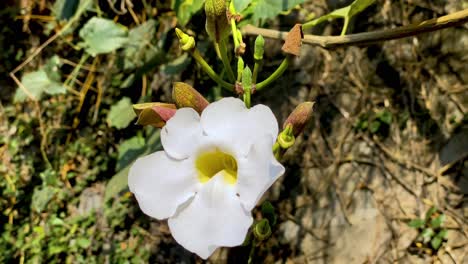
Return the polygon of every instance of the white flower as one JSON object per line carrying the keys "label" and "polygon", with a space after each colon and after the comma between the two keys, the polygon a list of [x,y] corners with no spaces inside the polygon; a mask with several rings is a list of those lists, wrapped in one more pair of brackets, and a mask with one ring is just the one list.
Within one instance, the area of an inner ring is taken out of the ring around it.
{"label": "white flower", "polygon": [[236,246],[242,243],[253,221],[251,211],[263,194],[284,171],[284,167],[272,155],[272,147],[278,133],[278,125],[275,117],[268,107],[259,104],[248,110],[240,99],[225,98],[206,106],[200,117],[197,112],[190,108],[180,108],[161,131],[161,139],[164,150],[138,159],[131,167],[128,181],[130,190],[134,193],[141,209],[145,214],[158,219],[169,218],[168,223],[172,234],[176,241],[187,249],[206,259],[220,246]]}

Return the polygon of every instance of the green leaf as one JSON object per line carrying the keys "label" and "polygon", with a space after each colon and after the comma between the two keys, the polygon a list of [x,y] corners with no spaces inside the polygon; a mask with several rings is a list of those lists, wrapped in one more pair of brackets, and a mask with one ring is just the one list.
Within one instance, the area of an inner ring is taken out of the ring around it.
{"label": "green leaf", "polygon": [[202,7],[204,2],[204,0],[172,0],[172,9],[175,10],[178,21],[181,26],[185,26],[191,18],[193,14],[194,14],[199,11]]}
{"label": "green leaf", "polygon": [[124,45],[128,41],[127,34],[127,29],[122,25],[118,24],[111,20],[97,17],[93,17],[86,23],[80,31],[79,35],[84,41],[79,45],[85,48],[86,52],[93,56],[101,54],[109,53],[116,50]]}
{"label": "green leaf", "polygon": [[423,239],[424,243],[426,243],[430,241],[434,234],[434,233],[433,229],[429,228],[427,228],[422,231],[421,236]]}
{"label": "green leaf", "polygon": [[189,57],[187,53],[184,53],[184,54],[178,57],[172,61],[167,64],[166,64],[161,67],[161,71],[169,75],[172,75],[177,74],[181,72],[186,69],[186,68],[190,63],[191,57]]}
{"label": "green leaf", "polygon": [[437,207],[434,206],[430,208],[426,213],[425,218],[427,222],[430,219],[433,214],[437,212]]}
{"label": "green leaf", "polygon": [[240,13],[241,12],[253,1],[251,0],[231,0],[234,1],[234,5],[236,12]]}
{"label": "green leaf", "polygon": [[132,105],[130,98],[126,97],[125,97],[121,99],[121,100],[111,107],[107,117],[107,122],[110,127],[114,127],[118,129],[121,129],[127,127],[130,123],[136,116],[133,110]]}
{"label": "green leaf", "polygon": [[389,125],[392,123],[392,113],[387,110],[383,110],[377,114],[378,119],[382,122]]}
{"label": "green leaf", "polygon": [[446,238],[447,240],[448,234],[448,230],[446,229],[444,229],[440,231],[437,235],[437,237],[438,237],[445,240]]}
{"label": "green leaf", "polygon": [[367,8],[369,6],[375,2],[375,0],[356,0],[349,6],[351,7],[349,11],[348,16],[351,17],[361,12]]}
{"label": "green leaf", "polygon": [[31,203],[31,208],[35,211],[39,213],[41,213],[46,207],[49,202],[54,196],[56,192],[55,188],[48,186],[44,186],[46,187],[38,188],[34,189],[34,190]]}
{"label": "green leaf", "polygon": [[91,241],[89,239],[85,238],[78,238],[76,241],[77,245],[82,248],[85,249],[89,248],[90,244],[91,246]]}
{"label": "green leaf", "polygon": [[151,60],[159,50],[150,42],[153,40],[156,33],[156,29],[157,21],[150,19],[142,24],[130,30],[128,36],[128,40],[124,46],[124,70],[135,69],[133,68],[141,67]]}
{"label": "green leaf", "polygon": [[432,228],[437,229],[435,228],[440,228],[443,223],[444,223],[445,219],[445,214],[441,214],[435,218],[431,220],[431,224],[430,222]]}
{"label": "green leaf", "polygon": [[439,237],[437,236],[433,238],[432,237],[431,244],[431,245],[434,250],[438,250],[440,248],[442,241],[443,240]]}
{"label": "green leaf", "polygon": [[275,210],[273,206],[270,202],[266,201],[262,204],[261,211],[264,218],[268,219],[268,220],[271,226],[273,226],[275,225],[277,221],[277,217],[275,213]]}
{"label": "green leaf", "polygon": [[424,227],[425,223],[425,220],[421,219],[415,219],[411,221],[408,223],[408,227],[409,226],[413,228],[420,228]]}
{"label": "green leaf", "polygon": [[127,166],[134,160],[142,154],[145,150],[145,139],[140,136],[135,136],[125,141],[121,144],[119,145],[118,150],[118,158],[116,166],[116,171],[118,171],[126,167]]}
{"label": "green leaf", "polygon": [[[64,94],[66,91],[66,89],[61,83],[51,80],[44,69],[41,69],[37,71],[24,74],[21,80],[21,82],[26,90],[37,100],[41,98],[44,92],[51,95],[60,94]],[[14,102],[21,102],[25,101],[28,97],[26,93],[21,88],[17,88],[14,98]]]}
{"label": "green leaf", "polygon": [[253,15],[252,17],[253,23],[257,23],[258,20],[263,19],[267,19],[276,17],[280,13],[291,9],[298,4],[301,4],[306,0],[259,0],[254,2],[253,3],[254,7],[253,11]]}
{"label": "green leaf", "polygon": [[375,120],[371,122],[369,126],[369,131],[372,133],[376,133],[379,129],[381,125],[380,121]]}
{"label": "green leaf", "polygon": [[[116,196],[128,187],[128,173],[132,159],[126,167],[113,176],[109,182],[107,183],[104,197],[104,201],[108,201],[112,198]],[[160,130],[156,130],[155,128],[148,128],[148,134],[152,136],[146,139],[146,143],[144,145],[144,150],[142,155],[149,154],[161,149],[160,134]],[[134,157],[135,160],[137,157]]]}

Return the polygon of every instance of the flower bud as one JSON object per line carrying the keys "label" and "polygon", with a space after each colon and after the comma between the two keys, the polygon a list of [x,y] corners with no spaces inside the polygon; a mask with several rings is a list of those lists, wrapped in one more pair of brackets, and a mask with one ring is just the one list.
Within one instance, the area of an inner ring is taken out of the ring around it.
{"label": "flower bud", "polygon": [[206,26],[206,30],[210,38],[217,43],[218,43],[228,35],[230,31],[230,25],[227,18],[226,9],[226,0],[205,0]]}
{"label": "flower bud", "polygon": [[252,77],[252,73],[249,67],[248,66],[244,68],[242,75],[243,96],[243,99],[245,104],[247,108],[250,108],[251,100]]}
{"label": "flower bud", "polygon": [[307,123],[310,119],[312,115],[313,110],[314,102],[305,102],[300,104],[293,110],[293,111],[286,120],[283,125],[283,129],[287,129],[285,128],[289,125],[291,125],[293,135],[296,137],[302,132]]}
{"label": "flower bud", "polygon": [[237,69],[237,79],[239,82],[242,78],[242,76],[244,68],[245,65],[243,60],[242,57],[240,57],[238,58]]}
{"label": "flower bud", "polygon": [[263,219],[259,221],[254,225],[253,232],[254,236],[260,241],[267,240],[265,239],[269,238],[272,232],[271,233],[271,228],[267,219]]}
{"label": "flower bud", "polygon": [[264,38],[260,35],[258,35],[255,41],[254,52],[254,59],[257,60],[261,60],[263,59],[264,49]]}
{"label": "flower bud", "polygon": [[133,109],[138,117],[136,124],[143,125],[150,125],[159,128],[163,127],[170,118],[175,114],[176,110],[176,106],[173,104],[154,102],[156,103],[148,103],[134,104]]}
{"label": "flower bud", "polygon": [[195,46],[195,41],[193,37],[185,33],[181,30],[178,28],[175,29],[176,33],[176,34],[180,42],[180,46],[182,50],[187,51],[188,51],[192,50]]}
{"label": "flower bud", "polygon": [[207,107],[209,103],[201,94],[188,84],[181,82],[175,82],[173,86],[172,96],[174,101],[178,108],[188,107],[192,108],[201,114],[203,110]]}

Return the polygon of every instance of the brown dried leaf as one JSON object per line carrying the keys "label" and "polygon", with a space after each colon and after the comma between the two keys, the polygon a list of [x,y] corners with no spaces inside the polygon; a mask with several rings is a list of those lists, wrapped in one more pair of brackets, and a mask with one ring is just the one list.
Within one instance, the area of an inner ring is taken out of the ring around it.
{"label": "brown dried leaf", "polygon": [[296,24],[290,31],[286,37],[284,45],[282,46],[282,50],[287,53],[292,55],[299,56],[301,48],[303,35],[302,29],[302,25],[300,24]]}

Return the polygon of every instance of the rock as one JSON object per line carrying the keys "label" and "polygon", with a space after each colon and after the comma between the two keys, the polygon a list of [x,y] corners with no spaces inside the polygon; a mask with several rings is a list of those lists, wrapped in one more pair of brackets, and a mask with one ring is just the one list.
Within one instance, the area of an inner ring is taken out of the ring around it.
{"label": "rock", "polygon": [[384,216],[375,208],[363,208],[355,210],[353,214],[349,216],[352,225],[338,225],[337,221],[332,220],[332,225],[336,225],[332,228],[333,238],[336,239],[335,246],[330,248],[328,252],[330,259],[329,263],[375,263],[387,248],[392,235],[386,223]]}
{"label": "rock", "polygon": [[292,248],[293,246],[294,248],[297,243],[298,237],[298,233],[300,228],[297,224],[289,220],[280,224],[279,230],[281,235],[280,238],[280,243],[286,244],[290,244]]}

